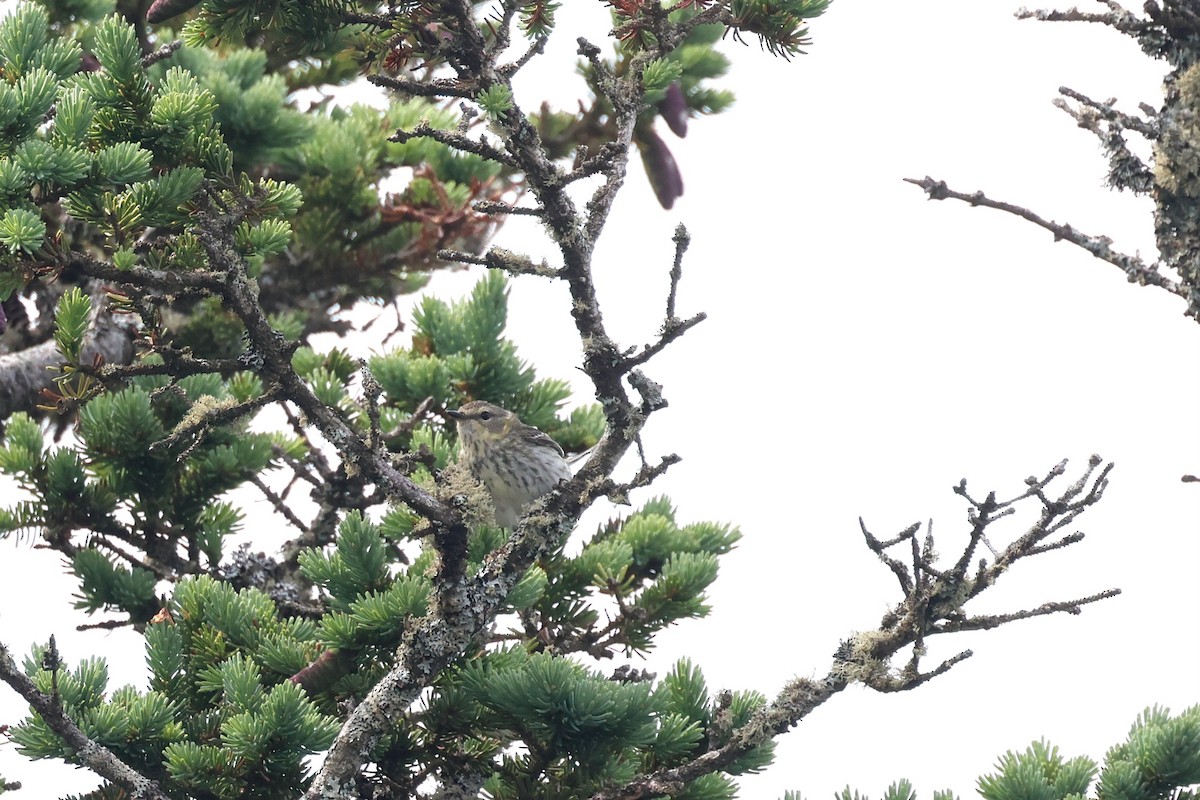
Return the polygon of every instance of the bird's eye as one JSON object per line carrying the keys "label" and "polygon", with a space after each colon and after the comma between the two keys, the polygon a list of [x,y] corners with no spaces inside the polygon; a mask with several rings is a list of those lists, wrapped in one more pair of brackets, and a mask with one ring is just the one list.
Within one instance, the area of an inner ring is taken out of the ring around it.
{"label": "bird's eye", "polygon": [[491,420],[492,415],[489,411],[484,411],[480,413],[479,418],[484,421]]}

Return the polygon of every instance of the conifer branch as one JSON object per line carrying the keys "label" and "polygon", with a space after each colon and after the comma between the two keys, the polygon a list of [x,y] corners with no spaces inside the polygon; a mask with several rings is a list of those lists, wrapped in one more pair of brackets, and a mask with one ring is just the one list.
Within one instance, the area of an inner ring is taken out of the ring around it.
{"label": "conifer branch", "polygon": [[295,371],[291,363],[291,346],[271,326],[258,298],[257,286],[247,274],[244,262],[234,246],[234,233],[238,225],[263,197],[238,196],[230,207],[212,193],[198,204],[196,235],[213,268],[212,272],[198,273],[162,272],[140,268],[122,271],[97,262],[86,264],[99,277],[110,277],[136,285],[145,284],[159,288],[185,277],[185,286],[199,285],[209,289],[222,298],[227,308],[238,316],[246,330],[257,370],[271,388],[271,397],[285,397],[296,404],[348,461],[370,480],[377,481],[424,516],[436,522],[452,525],[461,524],[458,512],[445,506],[394,468],[389,459],[369,446],[340,413],[321,402]]}
{"label": "conifer branch", "polygon": [[[678,320],[674,314],[685,237],[678,234],[663,336],[636,358],[625,360],[604,326],[592,274],[592,255],[625,176],[635,122],[643,107],[642,68],[680,43],[690,27],[671,23],[663,4],[650,0],[643,20],[656,39],[653,48],[633,57],[619,76],[599,61],[597,49],[583,41],[580,49],[600,70],[605,98],[614,106],[616,135],[572,180],[593,168],[603,179],[582,212],[564,190],[569,182],[540,140],[539,130],[516,105],[488,120],[502,130],[502,146],[467,138],[468,116],[459,131],[442,131],[427,125],[396,134],[395,142],[421,135],[459,150],[491,159],[520,172],[538,201],[538,211],[562,253],[563,268],[556,270],[495,248],[480,259],[452,249],[443,252],[457,260],[561,278],[568,284],[577,331],[585,349],[585,367],[603,407],[607,428],[578,475],[531,506],[506,543],[489,555],[476,575],[467,575],[467,531],[458,509],[416,486],[406,475],[413,460],[399,462],[382,446],[380,411],[373,405],[380,386],[367,388],[371,434],[365,437],[345,414],[321,401],[290,363],[295,349],[270,325],[259,291],[272,282],[251,279],[239,243],[238,223],[255,220],[266,190],[245,197],[230,185],[206,185],[186,233],[199,244],[205,269],[166,273],[137,266],[123,271],[102,263],[88,265],[84,274],[174,296],[212,294],[237,318],[248,342],[246,362],[269,388],[261,398],[219,409],[199,409],[159,445],[167,447],[285,397],[305,419],[302,424],[285,404],[294,426],[307,439],[306,425],[315,425],[342,460],[332,469],[318,452],[309,458],[310,469],[292,464],[297,479],[324,478],[319,516],[300,539],[320,546],[333,538],[331,523],[339,511],[395,496],[431,522],[426,529],[437,551],[432,609],[422,620],[404,620],[405,631],[390,672],[351,713],[308,792],[309,797],[341,797],[361,793],[362,769],[435,678],[483,641],[512,590],[536,560],[561,545],[591,501],[613,490],[612,471],[638,437],[650,414],[666,405],[661,386],[635,368],[702,319]],[[490,40],[475,18],[476,2],[451,0],[408,10],[434,15],[421,57],[450,64],[460,75],[457,81],[419,83],[375,76],[374,83],[415,95],[477,99],[481,92],[508,87],[510,76],[545,46],[541,38],[514,65],[494,65],[509,39],[513,18],[523,3],[503,0],[498,27],[485,20]],[[768,707],[733,737],[743,743],[761,741],[798,720],[792,708]],[[184,534],[177,527],[145,548],[154,555],[170,555],[180,572],[195,571],[198,553],[195,537],[188,540],[190,561],[183,563],[174,552]],[[824,688],[797,682],[799,695],[780,695],[810,710],[839,686],[835,678]],[[678,459],[672,454],[653,467],[647,463],[621,491],[648,484]],[[216,365],[184,354],[172,357],[171,376]],[[345,20],[387,28],[393,23],[392,15]],[[200,19],[209,34],[236,20]],[[254,479],[279,511],[285,500]],[[147,307],[174,299],[141,295]],[[437,774],[428,764],[416,773],[423,778]],[[145,241],[133,252],[145,255],[151,250]],[[715,19],[717,12],[701,9],[699,16]]]}
{"label": "conifer branch", "polygon": [[140,376],[162,375],[178,379],[192,375],[215,374],[227,377],[247,368],[247,363],[243,360],[233,358],[221,359],[198,358],[188,351],[177,349],[168,345],[161,345],[153,351],[162,358],[161,363],[143,361],[136,363],[105,363],[97,369],[85,364],[80,366],[80,371],[110,382],[119,382]]}
{"label": "conifer branch", "polygon": [[74,267],[91,277],[120,284],[126,284],[144,289],[153,289],[171,293],[177,293],[193,290],[200,290],[210,293],[218,293],[226,283],[226,276],[216,271],[197,270],[193,271],[169,270],[160,270],[138,265],[125,269],[119,269],[111,263],[100,260],[90,254],[74,251],[63,255],[59,262],[63,268]]}
{"label": "conifer branch", "polygon": [[[290,346],[271,328],[234,242],[234,230],[261,198],[210,193],[200,201],[194,229],[211,271],[200,272],[206,289],[219,296],[245,329],[254,368],[276,396],[286,396],[341,454],[358,487],[368,480],[399,497],[433,523],[433,538],[441,559],[435,579],[436,599],[433,611],[406,633],[392,670],[350,716],[310,789],[310,796],[338,796],[349,791],[373,748],[437,674],[469,650],[487,630],[512,587],[535,560],[564,539],[585,507],[612,487],[610,474],[652,412],[666,405],[660,386],[633,368],[647,359],[623,364],[618,347],[605,331],[591,273],[593,249],[624,179],[634,124],[641,105],[640,69],[652,56],[666,52],[660,44],[657,51],[636,56],[629,73],[619,78],[608,74],[606,92],[616,111],[617,137],[594,163],[604,179],[581,214],[565,191],[562,171],[550,159],[528,117],[515,106],[493,123],[505,128],[507,153],[483,140],[473,142],[462,132],[438,131],[429,126],[397,134],[397,142],[418,134],[521,170],[538,200],[541,214],[563,254],[564,267],[553,274],[569,283],[577,329],[585,346],[585,366],[604,408],[609,427],[576,477],[533,506],[508,541],[485,562],[478,575],[466,578],[465,531],[458,512],[412,485],[373,441],[366,441],[337,410],[323,405],[290,365]],[[417,95],[472,97],[508,80],[493,69],[494,54],[473,18],[474,5],[464,0],[454,0],[440,9],[453,17],[438,52],[459,72],[459,81],[418,85],[397,79],[379,79],[375,82]],[[105,278],[162,291],[173,277],[135,269]],[[515,271],[549,271],[494,250],[488,255]],[[647,483],[674,461],[668,456],[656,467],[645,466],[631,486]],[[503,39],[519,3],[509,2],[493,41]],[[661,7],[656,5],[655,30],[665,42],[671,31]],[[700,320],[678,322],[673,338]],[[201,430],[193,421],[179,431],[183,433]],[[625,380],[639,398],[631,399]]]}
{"label": "conifer branch", "polygon": [[89,738],[69,717],[63,709],[60,697],[46,694],[37,689],[35,683],[18,668],[7,646],[0,642],[0,678],[25,699],[46,723],[73,751],[81,764],[112,783],[123,788],[133,798],[140,800],[173,800],[159,789],[158,784],[135,770],[116,756],[112,751]]}
{"label": "conifer branch", "polygon": [[[306,427],[289,406],[284,404],[281,408],[294,432],[308,444],[304,462],[298,461],[277,445],[274,449],[274,454],[291,467],[296,479],[305,480],[316,488],[327,486],[334,481],[336,472],[320,449],[312,446]],[[315,470],[317,475],[311,473]]]}
{"label": "conifer branch", "polygon": [[299,554],[307,548],[319,548],[335,540],[338,523],[345,508],[354,507],[356,498],[361,497],[362,483],[345,474],[344,470],[334,469],[320,448],[312,446],[305,427],[286,403],[280,406],[297,436],[308,442],[307,453],[303,462],[297,460],[278,447],[274,447],[274,454],[294,472],[289,487],[301,479],[313,487],[312,496],[319,499],[319,507],[312,522],[302,528],[303,532],[300,536],[285,543],[281,548],[282,562],[290,576],[299,573]]}
{"label": "conifer branch", "polygon": [[[442,12],[446,14],[455,35],[444,48],[451,65],[459,72],[460,76],[469,75],[473,78],[486,78],[486,85],[481,85],[480,89],[485,89],[491,82],[492,64],[488,57],[488,46],[481,27],[476,23],[473,3],[468,0],[444,0],[440,4]],[[515,7],[502,12],[507,15],[515,11]],[[507,35],[506,32],[495,32],[499,35]],[[510,1],[507,6],[516,6]]]}
{"label": "conifer branch", "polygon": [[[585,347],[585,370],[593,380],[612,430],[626,431],[632,438],[644,423],[641,413],[635,413],[620,379],[661,349],[665,341],[632,363],[626,362],[604,329],[590,272],[592,250],[623,181],[631,144],[634,124],[641,107],[640,72],[646,62],[676,46],[691,27],[673,27],[654,51],[636,55],[625,76],[617,78],[599,57],[599,48],[580,38],[578,52],[590,61],[601,90],[615,110],[616,135],[589,164],[566,177],[548,157],[536,129],[516,104],[496,123],[506,130],[507,153],[502,153],[484,140],[473,141],[460,132],[436,130],[424,123],[412,131],[399,131],[394,139],[402,142],[414,136],[425,136],[459,150],[492,159],[523,172],[549,229],[564,256],[564,266],[556,273],[570,285],[575,323]],[[463,24],[471,15],[470,4],[459,1],[447,9],[457,17],[456,36],[460,38],[449,47],[459,56],[457,86],[489,87],[498,81],[487,65],[486,46],[476,26]],[[606,176],[587,204],[587,215],[580,215],[565,190],[568,181],[599,171]],[[442,255],[452,260],[503,266],[529,272],[529,263],[482,259],[449,250]],[[593,460],[608,461],[629,446],[607,435],[593,452]],[[699,316],[667,326],[663,339],[672,340],[704,318]],[[403,91],[412,88],[381,79],[376,83]],[[475,92],[454,92],[453,96],[469,96]]]}
{"label": "conifer branch", "polygon": [[[925,637],[937,633],[978,630],[1051,613],[1079,613],[1081,606],[1117,595],[1117,590],[1109,590],[1073,601],[1045,603],[1037,608],[1009,614],[966,617],[958,612],[962,601],[950,601],[943,582],[961,582],[959,566],[931,582],[927,573],[922,579],[925,595],[914,595],[912,578],[903,564],[883,552],[884,548],[911,542],[915,561],[923,560],[916,542],[917,524],[887,542],[878,541],[863,525],[863,533],[871,548],[897,575],[906,598],[894,612],[888,614],[876,631],[860,634],[840,646],[833,669],[822,682],[800,679],[785,687],[771,704],[762,709],[749,724],[736,730],[726,745],[672,769],[662,770],[615,788],[594,794],[593,800],[633,799],[648,796],[677,794],[696,778],[718,770],[802,720],[811,711],[855,680],[882,692],[909,691],[943,674],[972,655],[972,650],[962,651],[925,673],[919,668]],[[1102,494],[1108,468],[1093,476],[1100,462],[1094,457],[1084,476],[1049,503],[1062,512],[1075,504],[1092,505]],[[1064,464],[1059,464],[1043,480],[1031,479],[1029,491],[999,505],[992,494],[988,498],[1000,514],[1019,499],[1038,497],[1048,483],[1063,473]],[[886,666],[895,655],[911,644],[914,650],[904,669],[895,674]],[[988,582],[980,582],[980,587],[995,584],[996,573],[990,573]],[[1017,542],[1026,542],[1025,555],[1037,546],[1028,546],[1026,536]],[[923,551],[930,553],[933,544],[929,538]]]}
{"label": "conifer branch", "polygon": [[480,792],[486,780],[489,776],[477,768],[473,769],[469,766],[464,766],[461,770],[448,774],[446,770],[439,771],[437,787],[429,800],[474,800],[480,796]]}
{"label": "conifer branch", "polygon": [[[568,631],[565,636],[561,636],[545,647],[548,652],[558,655],[566,655],[575,652],[583,652],[597,659],[613,658],[611,650],[615,645],[628,645],[628,639],[624,628],[631,620],[621,602],[622,609],[603,628],[597,629],[593,623],[586,630]],[[498,640],[508,638],[502,635],[494,638]],[[525,638],[519,635],[515,637],[519,642]],[[536,635],[536,629],[532,632]]]}
{"label": "conifer branch", "polygon": [[582,511],[604,492],[604,484],[593,476],[601,469],[593,458],[575,477],[532,505],[508,541],[488,557],[477,574],[464,580],[458,562],[450,568],[459,578],[451,581],[436,577],[439,598],[436,608],[410,628],[397,651],[395,666],[376,684],[348,718],[305,796],[306,800],[339,799],[382,736],[395,725],[430,681],[482,637],[512,588],[522,578],[534,559],[569,534]]}
{"label": "conifer branch", "polygon": [[[1055,519],[1075,514],[1101,499],[1112,464],[1100,469],[1101,459],[1092,457],[1084,474],[1055,497],[1047,496],[1046,487],[1065,473],[1065,461],[1055,466],[1044,478],[1028,478],[1026,491],[1009,500],[997,501],[993,492],[980,502],[970,499],[964,480],[954,491],[973,505],[972,531],[962,557],[949,569],[937,569],[933,564],[933,538],[928,534],[923,544],[916,543],[920,525],[913,525],[891,539],[880,541],[859,520],[867,545],[897,576],[904,596],[873,631],[861,633],[842,643],[835,655],[833,668],[821,682],[799,679],[785,687],[772,703],[760,710],[748,724],[733,731],[726,744],[675,768],[660,770],[621,786],[595,793],[591,800],[624,800],[680,793],[691,780],[719,770],[803,720],[811,711],[855,681],[881,692],[907,691],[924,684],[972,656],[972,650],[961,651],[927,672],[919,668],[928,636],[997,627],[1012,622],[1055,613],[1080,613],[1082,606],[1118,595],[1120,590],[1108,590],[1071,601],[1052,601],[1035,608],[1006,614],[969,616],[962,610],[966,602],[994,584],[1017,560],[1049,550],[1040,544]],[[968,555],[983,538],[983,528],[1010,514],[1015,504],[1033,498],[1044,504],[1036,523],[972,580]],[[907,542],[914,558],[911,569],[885,550]],[[893,670],[889,664],[907,647],[912,652],[903,669]]]}
{"label": "conifer branch", "polygon": [[635,779],[619,787],[603,790],[592,795],[591,800],[640,800],[644,798],[681,794],[691,781],[726,768],[755,748],[792,728],[817,708],[849,685],[835,670],[821,680],[795,679],[781,690],[773,701],[756,712],[747,724],[735,729],[727,743],[677,767],[662,769]]}
{"label": "conifer branch", "polygon": [[[712,24],[720,24],[729,27],[735,24],[735,19],[724,3],[714,3],[707,8],[703,8],[697,13],[676,23],[665,43],[674,48],[681,42],[698,26]],[[671,10],[683,7],[685,3],[679,2]]]}
{"label": "conifer branch", "polygon": [[[0,420],[8,419],[14,412],[31,410],[43,390],[53,388],[55,375],[63,360],[55,341],[50,339],[14,353],[0,355]],[[83,347],[80,371],[88,373],[93,371],[90,365],[97,360],[106,365],[103,369],[131,361],[134,353],[133,344],[135,333],[131,326],[113,317],[101,301],[94,304],[91,325]]]}
{"label": "conifer branch", "polygon": [[90,542],[91,546],[103,548],[115,554],[129,564],[153,574],[160,580],[176,580],[181,572],[182,565],[178,563],[166,565],[153,558],[141,559],[111,541],[108,537],[117,538],[130,544],[138,544],[131,541],[131,537],[119,526],[113,525],[114,530],[95,530]]}

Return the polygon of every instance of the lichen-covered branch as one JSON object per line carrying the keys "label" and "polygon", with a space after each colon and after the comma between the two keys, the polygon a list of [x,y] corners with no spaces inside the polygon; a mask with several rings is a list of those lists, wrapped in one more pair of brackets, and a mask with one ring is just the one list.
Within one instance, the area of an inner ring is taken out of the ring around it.
{"label": "lichen-covered branch", "polygon": [[429,519],[441,524],[461,525],[460,515],[440,502],[397,470],[383,451],[371,448],[359,433],[337,410],[322,403],[296,372],[291,363],[291,347],[272,327],[259,303],[253,282],[246,273],[244,262],[233,247],[233,233],[236,226],[237,215],[214,213],[210,210],[203,210],[204,223],[199,228],[198,238],[214,267],[229,277],[219,292],[227,308],[236,314],[245,327],[259,374],[268,382],[277,385],[279,393],[302,410],[341,454],[367,476]]}
{"label": "lichen-covered branch", "polygon": [[1125,132],[1132,131],[1151,141],[1157,140],[1161,134],[1160,121],[1148,106],[1142,109],[1149,119],[1137,118],[1117,110],[1113,101],[1100,102],[1067,87],[1059,87],[1060,94],[1077,102],[1077,108],[1060,97],[1054,101],[1054,105],[1074,118],[1080,127],[1090,131],[1098,138],[1108,157],[1110,166],[1108,180],[1110,186],[1119,190],[1128,190],[1138,195],[1152,192],[1154,181],[1152,170],[1129,147]]}
{"label": "lichen-covered branch", "polygon": [[419,136],[432,139],[462,152],[469,153],[515,168],[517,164],[506,154],[492,145],[483,137],[474,140],[461,133],[434,128],[426,123],[421,123],[410,131],[399,131],[389,139],[402,143]]}
{"label": "lichen-covered branch", "polygon": [[643,798],[681,794],[689,782],[727,767],[755,748],[795,726],[813,711],[850,684],[834,671],[821,680],[795,679],[783,688],[772,702],[756,713],[747,724],[735,730],[727,743],[679,766],[654,772],[637,778],[624,785],[593,794],[591,800],[639,800]]}
{"label": "lichen-covered branch", "polygon": [[1085,12],[1075,8],[1061,11],[1039,9],[1035,10],[1023,9],[1018,10],[1015,15],[1019,19],[1033,19],[1044,21],[1088,22],[1106,25],[1124,33],[1135,34],[1143,34],[1154,27],[1151,23],[1138,17],[1115,2],[1104,2],[1110,11],[1105,12]]}
{"label": "lichen-covered branch", "polygon": [[540,263],[533,262],[529,257],[496,247],[492,247],[482,257],[456,250],[443,250],[438,252],[438,258],[449,261],[484,266],[491,269],[499,269],[514,275],[534,275],[544,277],[554,277],[558,273],[544,260]]}

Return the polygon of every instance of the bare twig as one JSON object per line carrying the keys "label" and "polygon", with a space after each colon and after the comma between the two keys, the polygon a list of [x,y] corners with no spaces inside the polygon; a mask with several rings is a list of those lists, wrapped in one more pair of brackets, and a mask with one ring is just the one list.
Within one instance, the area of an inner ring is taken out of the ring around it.
{"label": "bare twig", "polygon": [[1114,2],[1105,2],[1110,11],[1104,13],[1084,12],[1075,7],[1064,11],[1037,9],[1039,10],[1019,9],[1014,15],[1019,19],[1035,19],[1041,21],[1089,22],[1107,25],[1121,32],[1134,35],[1140,35],[1154,28],[1153,23],[1138,17]]}
{"label": "bare twig", "polygon": [[474,264],[502,270],[511,274],[526,274],[547,277],[556,277],[558,272],[544,260],[539,264],[525,256],[500,248],[493,247],[481,257],[465,252],[449,249],[439,250],[437,257],[445,261]]}
{"label": "bare twig", "polygon": [[1059,92],[1066,97],[1075,100],[1079,105],[1078,109],[1060,97],[1053,104],[1074,118],[1080,127],[1090,131],[1098,138],[1109,160],[1109,185],[1115,188],[1145,195],[1153,190],[1155,182],[1151,169],[1130,149],[1125,137],[1126,130],[1131,130],[1153,142],[1161,137],[1161,122],[1156,115],[1147,115],[1150,119],[1144,120],[1115,110],[1115,100],[1097,101],[1066,87],[1060,87]]}
{"label": "bare twig", "polygon": [[522,215],[533,216],[539,216],[543,214],[543,209],[539,208],[521,207],[515,206],[505,203],[489,200],[481,200],[474,202],[472,207],[477,211],[488,214]]}
{"label": "bare twig", "polygon": [[489,143],[486,138],[472,139],[462,133],[434,128],[426,122],[421,122],[412,131],[398,131],[388,140],[402,143],[418,137],[428,138],[463,152],[467,152],[517,169],[517,166],[510,156]]}
{"label": "bare twig", "polygon": [[146,68],[173,55],[182,45],[182,40],[177,39],[163,45],[154,51],[144,56],[141,60],[142,67]]}
{"label": "bare twig", "polygon": [[1065,240],[1082,248],[1097,258],[1120,268],[1131,283],[1156,286],[1180,297],[1188,297],[1188,290],[1179,283],[1157,272],[1157,265],[1147,265],[1139,256],[1131,256],[1112,249],[1112,240],[1104,236],[1093,236],[1079,232],[1069,225],[1060,224],[1044,219],[1032,211],[1023,207],[989,198],[983,192],[963,193],[950,189],[945,182],[926,177],[922,179],[907,178],[903,180],[923,189],[931,200],[957,199],[973,206],[985,206],[1006,212],[1025,219],[1053,233],[1056,240]]}
{"label": "bare twig", "polygon": [[390,30],[393,25],[392,15],[363,13],[343,8],[339,12],[342,19],[346,22],[352,24],[362,24],[369,25],[380,28],[384,30]]}
{"label": "bare twig", "polygon": [[641,53],[633,59],[623,79],[618,79],[600,58],[598,48],[581,37],[578,41],[578,53],[590,61],[596,84],[613,106],[614,112],[615,134],[610,143],[614,148],[604,171],[605,180],[593,193],[587,205],[584,228],[590,241],[596,241],[603,229],[616,196],[623,183],[635,126],[641,110],[642,90],[636,78],[644,65],[651,59],[650,51]]}
{"label": "bare twig", "polygon": [[682,276],[682,266],[683,256],[690,243],[690,236],[683,224],[678,224],[671,240],[675,243],[675,253],[672,267],[670,271],[670,286],[666,303],[666,315],[657,341],[644,346],[640,352],[622,355],[621,368],[625,370],[631,370],[647,362],[694,326],[708,318],[703,311],[686,320],[681,320],[676,315],[676,302],[678,286]]}
{"label": "bare twig", "polygon": [[684,225],[679,223],[672,238],[675,245],[675,253],[672,268],[670,272],[670,288],[667,301],[666,318],[669,322],[676,319],[675,307],[678,285],[682,276],[682,262],[683,256],[690,244],[691,238]]}
{"label": "bare twig", "polygon": [[[1055,497],[1047,493],[1048,487],[1065,473],[1066,461],[1058,463],[1042,478],[1029,477],[1025,491],[1008,500],[997,500],[994,491],[981,500],[972,499],[963,480],[953,490],[969,503],[968,519],[972,527],[963,551],[950,568],[941,570],[932,563],[933,539],[929,532],[922,547],[916,546],[917,525],[911,526],[888,542],[879,542],[859,520],[869,548],[886,563],[899,580],[905,599],[889,613],[879,631],[857,640],[858,655],[846,655],[846,660],[867,667],[863,673],[870,676],[868,684],[889,691],[895,690],[894,676],[889,676],[877,654],[866,656],[881,640],[896,644],[898,635],[904,644],[920,643],[928,636],[954,631],[990,628],[1013,621],[1059,612],[1078,613],[1080,607],[1116,595],[1120,590],[1110,590],[1076,600],[1050,602],[1036,608],[1001,615],[967,616],[963,608],[969,601],[997,583],[1020,560],[1056,550],[1084,540],[1081,533],[1072,534],[1048,544],[1044,541],[1065,522],[1073,519],[1102,498],[1112,466],[1093,455],[1084,473]],[[1015,512],[1017,504],[1032,500],[1042,505],[1037,519],[1023,534],[996,555],[992,565],[981,559],[976,572],[971,573],[974,552],[989,526]],[[911,568],[887,553],[887,548],[909,541],[912,553]],[[908,670],[910,676],[920,676],[917,662],[923,647],[917,646]],[[922,677],[921,683],[937,672]]]}
{"label": "bare twig", "polygon": [[632,368],[644,364],[693,327],[707,319],[707,314],[703,311],[686,320],[670,319],[665,322],[659,333],[659,339],[652,344],[645,345],[641,351],[631,356],[623,358],[622,363],[623,367]]}
{"label": "bare twig", "polygon": [[949,669],[974,655],[973,651],[965,650],[944,661],[933,670],[926,672],[922,672],[917,668],[919,643],[914,650],[914,655],[908,667],[897,675],[879,674],[868,677],[864,682],[871,688],[882,693],[892,693],[912,690],[936,677],[946,673]]}
{"label": "bare twig", "polygon": [[510,79],[513,76],[531,60],[534,56],[543,54],[545,46],[548,41],[548,37],[544,36],[539,36],[532,42],[523,55],[514,62],[496,67],[496,72]]}
{"label": "bare twig", "polygon": [[569,173],[563,177],[563,183],[570,183],[604,172],[612,168],[615,159],[619,153],[621,147],[611,142],[605,142],[596,154],[590,156],[585,154]]}
{"label": "bare twig", "polygon": [[[1075,100],[1095,112],[1094,116],[1119,125],[1123,128],[1135,131],[1151,140],[1157,139],[1161,131],[1158,119],[1146,120],[1120,112],[1115,107],[1115,100],[1097,101],[1075,90],[1063,86],[1058,89],[1060,94]],[[1091,129],[1091,123],[1088,118],[1063,104],[1058,106],[1075,118],[1082,126]]]}
{"label": "bare twig", "polygon": [[455,79],[436,79],[426,82],[401,78],[374,73],[367,76],[368,82],[397,92],[405,95],[425,97],[457,97],[467,99],[472,99],[478,90]]}
{"label": "bare twig", "polygon": [[301,531],[306,531],[307,527],[286,504],[281,497],[272,490],[263,480],[256,475],[251,477],[251,481],[271,504],[273,508],[285,518],[288,522]]}
{"label": "bare twig", "polygon": [[669,467],[679,463],[682,459],[676,454],[669,454],[662,457],[657,465],[644,464],[629,482],[618,484],[613,484],[607,493],[607,497],[613,502],[619,505],[627,505],[629,502],[628,493],[634,489],[647,486],[667,471]]}
{"label": "bare twig", "polygon": [[895,575],[905,596],[910,595],[913,589],[912,580],[909,570],[904,563],[889,555],[886,550],[894,545],[907,540],[914,540],[915,535],[920,529],[920,523],[915,523],[895,537],[886,541],[881,541],[869,532],[862,517],[859,517],[859,525],[868,546],[889,568]]}
{"label": "bare twig", "polygon": [[953,619],[939,623],[936,627],[936,633],[948,633],[964,631],[992,629],[1011,622],[1059,613],[1078,615],[1082,610],[1082,606],[1113,598],[1121,594],[1120,589],[1111,589],[1073,600],[1047,602],[1035,608],[1002,614],[973,616],[969,618]]}

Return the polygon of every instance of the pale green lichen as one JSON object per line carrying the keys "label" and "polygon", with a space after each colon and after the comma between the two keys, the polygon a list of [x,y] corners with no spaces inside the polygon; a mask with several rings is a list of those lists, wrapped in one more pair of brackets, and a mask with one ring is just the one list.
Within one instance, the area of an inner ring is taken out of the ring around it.
{"label": "pale green lichen", "polygon": [[203,395],[196,399],[172,432],[172,436],[206,425],[206,416],[237,406],[237,401],[231,397],[219,399],[211,395]]}
{"label": "pale green lichen", "polygon": [[597,476],[587,481],[580,496],[580,503],[587,502],[588,499],[601,495],[606,487],[608,479],[603,476]]}
{"label": "pale green lichen", "polygon": [[894,633],[877,631],[855,633],[849,641],[850,646],[848,656],[838,660],[833,669],[834,676],[849,683],[858,682],[869,685],[879,679],[891,675],[888,663],[870,655],[880,640],[891,637]]}
{"label": "pale green lichen", "polygon": [[1200,63],[1196,63],[1176,76],[1174,88],[1177,97],[1162,133],[1154,148],[1154,180],[1159,187],[1176,196],[1200,197]]}
{"label": "pale green lichen", "polygon": [[488,526],[496,526],[494,506],[490,495],[486,489],[461,462],[452,462],[441,473],[441,482],[437,488],[437,498],[448,504],[458,504],[455,498],[461,498],[465,521],[469,527]]}

